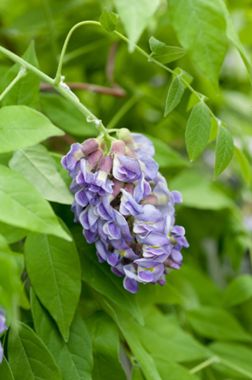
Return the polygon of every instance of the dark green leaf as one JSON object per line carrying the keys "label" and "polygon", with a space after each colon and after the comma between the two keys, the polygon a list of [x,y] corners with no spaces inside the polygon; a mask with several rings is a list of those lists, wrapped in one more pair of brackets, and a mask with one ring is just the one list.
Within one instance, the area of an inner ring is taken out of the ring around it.
{"label": "dark green leaf", "polygon": [[186,145],[188,153],[190,160],[195,160],[203,151],[206,147],[208,143],[209,138],[211,129],[211,118],[208,107],[204,103],[200,102],[193,108],[188,120],[186,128],[185,137]]}
{"label": "dark green leaf", "polygon": [[14,378],[10,367],[9,364],[5,358],[4,357],[3,361],[0,366],[0,379],[5,380],[14,380]]}
{"label": "dark green leaf", "polygon": [[45,147],[41,145],[37,145],[24,150],[20,150],[15,153],[10,161],[9,166],[13,169],[22,174],[26,179],[32,183],[43,196],[47,200],[59,203],[67,204],[71,204],[73,200],[72,196],[57,170],[56,164]]}
{"label": "dark green leaf", "polygon": [[1,211],[0,216],[0,220],[5,223],[33,231],[46,233],[62,237],[63,238],[69,240],[71,239],[67,233],[63,229],[60,225],[53,211],[50,206],[41,196],[33,186],[32,184],[19,174],[6,167],[0,165],[0,205]]}
{"label": "dark green leaf", "polygon": [[122,368],[119,361],[120,345],[118,329],[111,319],[104,313],[99,313],[92,315],[88,322],[88,327],[91,332],[93,340],[94,362],[94,366],[92,376],[92,380],[102,380],[106,379],[113,380],[125,380],[126,378]]}
{"label": "dark green leaf", "polygon": [[58,368],[53,358],[42,341],[31,328],[21,322],[16,331],[12,329],[9,335],[8,344],[8,351],[9,361],[15,380],[61,380],[62,378]]}
{"label": "dark green leaf", "polygon": [[137,42],[148,23],[155,12],[159,4],[159,0],[138,0],[137,2],[134,0],[114,0],[115,5],[123,24],[129,39],[129,51],[133,51]]}
{"label": "dark green leaf", "polygon": [[150,47],[152,53],[151,53],[150,57],[154,58],[159,61],[165,64],[172,62],[181,58],[185,55],[185,51],[183,48],[175,46],[171,46],[167,45],[163,42],[160,41],[153,37],[151,37],[149,41]]}
{"label": "dark green leaf", "polygon": [[7,106],[0,109],[0,153],[9,152],[36,144],[52,136],[59,136],[65,134],[52,124],[44,115],[33,109],[26,106]]}
{"label": "dark green leaf", "polygon": [[184,93],[185,89],[184,83],[182,81],[180,77],[181,76],[175,76],[172,80],[167,95],[165,107],[164,116],[166,116],[175,109],[180,102]]}
{"label": "dark green leaf", "polygon": [[67,242],[64,240],[54,237],[36,234],[32,234],[28,236],[25,246],[25,259],[27,271],[34,289],[40,300],[50,313],[57,323],[64,338],[67,342],[69,334],[69,329],[75,313],[80,296],[81,286],[81,275],[79,259],[77,251],[73,242]]}
{"label": "dark green leaf", "polygon": [[32,312],[35,328],[37,333],[43,341],[53,356],[61,371],[63,376],[63,380],[91,380],[91,374],[93,365],[91,340],[86,326],[84,321],[77,311],[70,328],[69,339],[67,343],[63,340],[54,322],[35,296],[34,292],[31,292],[31,300]]}
{"label": "dark green leaf", "polygon": [[230,162],[233,156],[234,151],[234,147],[232,135],[230,133],[227,129],[220,126],[217,137],[216,146],[215,157],[216,155],[215,164],[215,175],[217,176],[221,174],[223,172]]}
{"label": "dark green leaf", "polygon": [[138,339],[136,339],[136,334],[133,327],[135,323],[131,316],[123,311],[122,311],[117,307],[111,306],[108,302],[104,301],[106,307],[107,307],[108,311],[117,324],[129,346],[132,352],[139,363],[146,380],[162,380],[159,374],[156,366],[154,361],[152,357],[144,348]]}
{"label": "dark green leaf", "polygon": [[232,315],[223,309],[207,307],[202,307],[197,309],[193,310],[187,312],[188,320],[195,331],[199,334],[203,336],[211,339],[233,341],[231,340],[238,341],[251,342],[252,338],[242,327]]}

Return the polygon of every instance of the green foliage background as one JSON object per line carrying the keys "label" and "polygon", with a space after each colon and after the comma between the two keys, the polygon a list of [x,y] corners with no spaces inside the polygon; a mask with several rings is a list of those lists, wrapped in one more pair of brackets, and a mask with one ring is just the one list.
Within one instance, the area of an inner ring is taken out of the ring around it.
{"label": "green foliage background", "polygon": [[[56,72],[60,51],[69,29],[82,20],[101,20],[103,27],[83,26],[74,32],[64,59],[63,73],[65,80],[87,107],[107,126],[142,132],[151,138],[156,148],[156,158],[170,188],[182,191],[184,201],[177,211],[178,224],[184,225],[190,248],[184,252],[183,268],[168,275],[166,286],[142,286],[137,295],[128,294],[106,265],[98,264],[93,247],[85,243],[80,227],[74,224],[70,207],[72,197],[68,189],[69,179],[60,164],[60,158],[69,148],[69,144],[96,135],[96,130],[73,104],[50,88],[29,70],[1,100],[0,117],[0,306],[6,310],[10,328],[3,340],[6,357],[0,368],[0,380],[90,380],[193,380],[252,379],[252,293],[251,256],[252,204],[251,199],[252,121],[251,92],[252,4],[250,0],[174,0],[105,0],[32,0],[26,1],[2,0],[0,4],[0,45],[14,52],[53,78]],[[21,67],[0,54],[0,94],[4,91]],[[128,45],[114,33],[115,24],[118,31],[129,37]],[[136,42],[147,54],[135,48]]]}

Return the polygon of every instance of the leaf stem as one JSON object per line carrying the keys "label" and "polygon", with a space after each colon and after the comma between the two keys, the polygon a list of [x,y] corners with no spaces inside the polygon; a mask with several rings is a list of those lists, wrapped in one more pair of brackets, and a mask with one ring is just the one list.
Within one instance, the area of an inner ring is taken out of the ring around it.
{"label": "leaf stem", "polygon": [[215,363],[221,362],[220,361],[220,360],[217,356],[213,356],[206,360],[201,363],[193,368],[189,371],[192,374],[194,374],[211,365]]}
{"label": "leaf stem", "polygon": [[3,99],[15,85],[19,80],[25,76],[27,72],[25,68],[21,67],[21,68],[17,74],[14,78],[5,89],[0,95],[0,103]]}

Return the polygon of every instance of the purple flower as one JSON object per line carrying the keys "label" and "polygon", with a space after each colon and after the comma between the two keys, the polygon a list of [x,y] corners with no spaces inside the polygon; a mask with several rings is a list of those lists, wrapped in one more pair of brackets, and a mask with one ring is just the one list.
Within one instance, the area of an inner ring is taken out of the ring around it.
{"label": "purple flower", "polygon": [[[7,330],[6,321],[5,315],[3,311],[0,310],[0,334],[2,334]],[[3,348],[0,342],[0,363],[2,362],[3,358]]]}
{"label": "purple flower", "polygon": [[185,231],[183,227],[175,225],[175,204],[181,203],[182,199],[180,193],[176,191],[169,191],[165,179],[158,171],[158,166],[153,157],[155,152],[151,141],[147,138],[140,134],[133,134],[124,129],[117,134],[121,136],[121,140],[113,140],[110,146],[100,138],[87,140],[82,144],[73,144],[69,152],[62,160],[62,164],[68,171],[73,180],[71,186],[71,190],[74,194],[75,198],[72,208],[75,215],[75,220],[82,225],[85,238],[90,243],[95,243],[98,260],[107,263],[115,275],[122,277],[125,289],[132,293],[137,292],[139,283],[165,284],[165,275],[171,270],[181,267],[182,259],[181,249],[188,247],[188,243],[185,237]]}

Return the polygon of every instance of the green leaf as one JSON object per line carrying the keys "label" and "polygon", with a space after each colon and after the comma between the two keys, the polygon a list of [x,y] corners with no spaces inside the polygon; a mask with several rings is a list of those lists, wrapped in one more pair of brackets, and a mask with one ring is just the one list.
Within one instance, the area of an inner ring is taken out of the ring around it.
{"label": "green leaf", "polygon": [[43,113],[45,113],[55,125],[62,129],[71,135],[82,136],[88,137],[97,135],[96,129],[88,123],[80,112],[68,101],[62,97],[56,94],[45,94],[41,96],[41,104]]}
{"label": "green leaf", "polygon": [[204,174],[203,172],[197,172],[193,170],[185,170],[170,181],[170,188],[176,190],[174,189],[179,189],[181,191],[183,198],[183,206],[193,207],[199,209],[219,210],[227,208],[231,208],[234,206],[230,198],[210,181]]}
{"label": "green leaf", "polygon": [[181,76],[175,76],[173,78],[168,91],[166,99],[165,107],[164,116],[166,116],[174,110],[180,102],[184,93],[185,89],[185,86],[180,77]]}
{"label": "green leaf", "polygon": [[186,362],[196,360],[203,359],[209,356],[209,351],[204,346],[199,343],[189,334],[185,332],[177,325],[168,318],[168,316],[164,315],[154,307],[150,307],[145,314],[145,326],[138,326],[132,323],[131,326],[137,337],[145,349],[150,353],[154,360],[158,359],[169,362]]}
{"label": "green leaf", "polygon": [[211,129],[211,118],[208,107],[204,103],[200,102],[193,108],[188,120],[186,128],[185,136],[185,140],[188,153],[190,160],[195,160],[203,151],[206,147],[208,143],[209,138]]}
{"label": "green leaf", "polygon": [[28,274],[32,285],[41,302],[50,313],[56,322],[66,342],[69,336],[69,329],[75,313],[79,300],[81,289],[81,273],[78,253],[74,243],[50,236],[36,234],[32,234],[28,236],[25,246],[25,261]]}
{"label": "green leaf", "polygon": [[53,125],[44,115],[33,109],[26,106],[18,105],[20,106],[7,106],[0,109],[0,153],[8,152],[33,145],[52,136],[58,136],[63,135],[63,132]]}
{"label": "green leaf", "polygon": [[132,369],[132,371],[131,380],[144,380],[144,377],[140,367],[138,366],[134,366]]}
{"label": "green leaf", "polygon": [[230,133],[227,129],[220,126],[217,137],[216,145],[215,158],[215,175],[217,176],[219,175],[223,172],[230,162],[233,156],[234,151],[234,147],[232,135]]}
{"label": "green leaf", "polygon": [[13,226],[0,222],[0,232],[5,238],[9,244],[11,244],[23,239],[27,234],[27,233],[25,230],[17,228],[13,228]]}
{"label": "green leaf", "polygon": [[130,294],[123,288],[121,279],[112,274],[107,264],[99,263],[93,247],[86,244],[83,239],[82,234],[79,234],[80,239],[77,243],[80,253],[80,257],[82,265],[82,278],[88,285],[92,287],[98,292],[110,300],[124,310],[131,314],[139,323],[143,323],[143,319],[141,311],[136,301],[136,297],[134,295]]}
{"label": "green leaf", "polygon": [[149,43],[152,54],[149,56],[165,64],[175,61],[181,58],[185,55],[186,51],[182,48],[177,46],[171,46],[167,45],[164,43],[153,37],[149,38]]}
{"label": "green leaf", "polygon": [[208,307],[202,307],[187,312],[188,320],[191,325],[196,332],[200,335],[211,339],[231,341],[238,341],[251,342],[252,338],[242,327],[232,315],[223,309]]}
{"label": "green leaf", "polygon": [[194,375],[190,373],[188,369],[183,367],[183,366],[177,364],[170,361],[158,358],[159,359],[155,359],[156,364],[160,374],[163,380],[167,380],[167,374],[169,374],[169,380],[196,380],[199,378]]}
{"label": "green leaf", "polygon": [[0,379],[5,380],[14,380],[14,378],[10,367],[9,364],[5,358],[4,357],[3,361],[0,366]]}
{"label": "green leaf", "polygon": [[22,288],[20,280],[20,275],[18,265],[14,257],[10,254],[9,250],[2,246],[0,249],[0,305],[5,309],[8,316],[10,320],[16,317],[18,303]]}
{"label": "green leaf", "polygon": [[20,322],[16,332],[13,328],[10,332],[8,342],[8,355],[10,364],[15,380],[61,380],[61,376],[58,368],[53,358],[42,341],[31,328]]}
{"label": "green leaf", "polygon": [[158,163],[160,168],[185,167],[188,166],[188,162],[176,151],[169,146],[168,144],[161,140],[155,137],[148,135],[147,136],[152,142],[154,146],[155,150],[155,158]]}
{"label": "green leaf", "polygon": [[[1,105],[7,105],[14,104],[18,105],[22,104],[27,105],[33,107],[37,107],[39,100],[39,87],[40,81],[39,77],[35,74],[28,70],[24,78],[20,79],[10,91],[4,98]],[[11,82],[20,70],[20,64],[16,64],[8,70],[1,83],[1,92]],[[33,66],[38,67],[38,61],[36,55],[35,49],[34,42],[32,41],[23,56],[25,60],[33,65]]]}
{"label": "green leaf", "polygon": [[9,166],[13,169],[20,173],[29,181],[34,185],[44,198],[50,201],[66,204],[71,204],[73,200],[72,196],[60,175],[57,171],[57,168],[54,159],[50,155],[46,148],[42,145],[39,145],[31,147],[21,150],[20,150],[15,153],[10,161]]}
{"label": "green leaf", "polygon": [[229,307],[238,305],[248,300],[252,297],[252,277],[249,275],[244,275],[234,279],[228,286],[225,290],[223,299],[225,306]]}
{"label": "green leaf", "polygon": [[235,157],[240,167],[241,173],[244,180],[248,185],[251,183],[252,177],[251,165],[247,157],[243,151],[239,148],[235,146],[234,147],[234,151]]}
{"label": "green leaf", "polygon": [[119,358],[120,350],[120,343],[118,330],[116,326],[112,320],[103,312],[99,312],[91,316],[87,322],[90,331],[92,335],[94,356],[94,364],[92,376],[92,380],[102,380],[106,379],[113,380],[125,380],[126,378],[122,368],[120,364]]}
{"label": "green leaf", "polygon": [[252,379],[252,363],[251,365],[252,350],[245,346],[239,344],[229,343],[221,343],[217,342],[219,343],[214,343],[210,345],[210,349],[221,358],[222,366],[218,365],[219,369],[224,373],[232,377],[236,375],[239,379],[241,378],[248,379]]}
{"label": "green leaf", "polygon": [[32,185],[32,184],[19,174],[4,166],[0,165],[0,206],[1,210],[0,217],[0,221],[15,226],[32,231],[46,233],[61,237],[68,240],[72,240],[69,236],[60,225],[55,215],[48,202],[46,202]]}
{"label": "green leaf", "polygon": [[154,361],[152,357],[144,348],[138,339],[136,339],[136,333],[132,327],[134,326],[134,322],[130,315],[122,311],[117,307],[112,306],[104,300],[105,307],[107,307],[109,313],[116,323],[121,331],[123,335],[133,354],[139,363],[141,367],[142,371],[145,376],[146,380],[162,380],[159,374]]}
{"label": "green leaf", "polygon": [[238,51],[247,69],[250,79],[251,82],[252,80],[252,67],[251,60],[249,55],[246,51],[242,44],[238,33],[235,29],[233,23],[232,18],[227,8],[225,1],[221,0],[219,0],[219,4],[225,17],[226,23],[226,33],[227,37],[229,40],[235,47]]}
{"label": "green leaf", "polygon": [[169,6],[171,21],[176,32],[180,43],[188,52],[191,56],[193,63],[206,78],[216,87],[219,74],[227,48],[226,25],[225,17],[221,8],[219,0],[169,0]]}
{"label": "green leaf", "polygon": [[77,311],[70,328],[69,339],[67,344],[63,339],[59,333],[55,324],[47,312],[42,306],[35,295],[33,291],[31,293],[31,303],[33,319],[36,332],[43,341],[53,356],[61,371],[63,376],[63,380],[91,380],[91,375],[93,363],[91,339],[85,323],[79,313]]}
{"label": "green leaf", "polygon": [[102,26],[107,32],[111,32],[115,30],[118,22],[118,18],[119,18],[117,14],[113,12],[110,12],[106,10],[104,10],[101,15],[99,20]]}
{"label": "green leaf", "polygon": [[143,31],[146,27],[159,5],[159,0],[137,0],[139,1],[131,0],[114,0],[115,5],[118,13],[121,19],[129,39],[129,51],[133,52],[135,45],[140,37]]}

